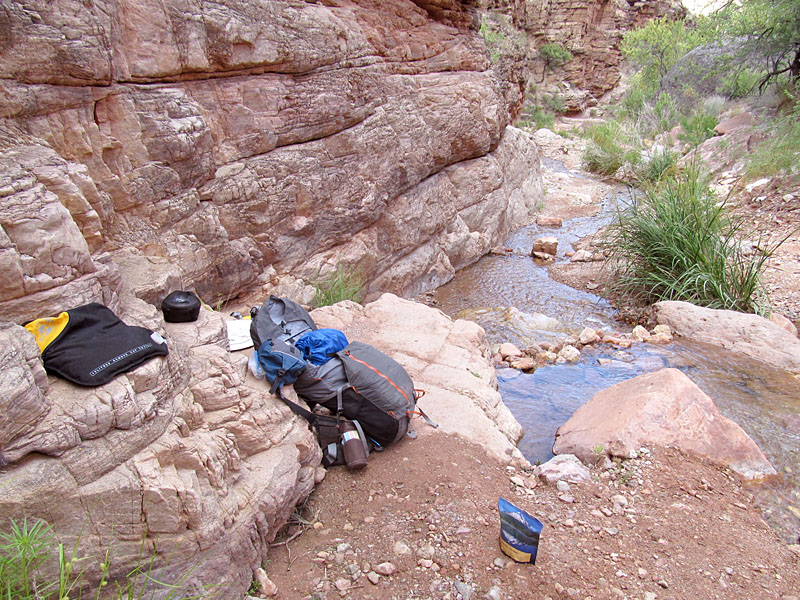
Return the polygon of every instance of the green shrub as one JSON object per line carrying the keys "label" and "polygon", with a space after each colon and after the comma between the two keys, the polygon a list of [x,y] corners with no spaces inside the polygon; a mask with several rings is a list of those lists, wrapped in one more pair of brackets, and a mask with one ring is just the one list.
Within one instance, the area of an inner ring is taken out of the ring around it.
{"label": "green shrub", "polygon": [[525,127],[537,130],[542,128],[553,129],[555,121],[555,116],[553,112],[547,110],[541,106],[537,105],[527,105],[523,108],[521,117],[516,124],[519,127]]}
{"label": "green shrub", "polygon": [[722,92],[731,99],[743,98],[753,93],[765,76],[765,72],[759,72],[753,71],[747,68],[735,69],[722,77]]}
{"label": "green shrub", "polygon": [[632,148],[630,137],[622,126],[615,120],[588,127],[585,133],[588,141],[583,157],[583,165],[590,171],[606,175],[612,175],[625,164],[634,165],[638,164],[640,157],[639,152]]}
{"label": "green shrub", "polygon": [[315,308],[331,305],[344,300],[350,300],[359,303],[363,300],[365,293],[365,280],[358,269],[351,269],[340,264],[329,274],[318,279],[314,284],[317,289],[312,303]]}
{"label": "green shrub", "polygon": [[559,44],[555,43],[547,43],[538,50],[540,57],[544,60],[545,66],[545,70],[550,70],[562,65],[568,61],[572,60],[573,56],[568,50]]}
{"label": "green shrub", "polygon": [[714,135],[714,129],[719,122],[717,116],[701,110],[687,117],[681,118],[681,126],[683,131],[677,136],[679,140],[692,146],[697,146]]}
{"label": "green shrub", "polygon": [[610,255],[609,264],[615,271],[616,279],[613,288],[619,293],[649,302],[664,300],[682,300],[709,307],[762,313],[768,310],[759,278],[766,262],[778,245],[757,244],[766,250],[747,256],[738,237],[744,233],[743,222],[729,215],[710,190],[707,180],[693,167],[687,172],[665,180],[660,185],[646,188],[643,192],[634,194],[630,205],[619,213],[616,220],[607,230],[604,241]]}

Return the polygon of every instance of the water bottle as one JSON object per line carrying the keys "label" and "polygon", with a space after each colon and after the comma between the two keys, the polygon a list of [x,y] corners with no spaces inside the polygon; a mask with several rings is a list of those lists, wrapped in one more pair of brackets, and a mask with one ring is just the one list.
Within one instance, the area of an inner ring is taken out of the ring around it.
{"label": "water bottle", "polygon": [[339,428],[345,462],[349,470],[361,469],[367,465],[367,454],[364,444],[354,423],[350,420],[346,419],[342,419],[339,424]]}

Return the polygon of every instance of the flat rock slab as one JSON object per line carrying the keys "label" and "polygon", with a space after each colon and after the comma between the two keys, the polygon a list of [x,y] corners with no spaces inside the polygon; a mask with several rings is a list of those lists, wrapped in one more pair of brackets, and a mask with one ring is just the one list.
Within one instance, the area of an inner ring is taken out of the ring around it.
{"label": "flat rock slab", "polygon": [[712,344],[749,357],[795,374],[800,374],[800,340],[777,324],[757,315],[741,313],[735,311],[710,309],[679,301],[665,301],[654,304],[657,323],[669,325],[677,336],[692,340]]}
{"label": "flat rock slab", "polygon": [[680,370],[669,368],[639,376],[596,393],[591,400],[579,408],[567,422],[558,429],[553,450],[554,454],[574,454],[585,462],[593,462],[597,457],[595,449],[602,447],[606,453],[627,458],[635,456],[638,449],[644,445],[677,448],[706,458],[717,464],[728,467],[746,480],[758,480],[777,473],[752,439],[734,422],[720,414],[712,399],[701,390]]}

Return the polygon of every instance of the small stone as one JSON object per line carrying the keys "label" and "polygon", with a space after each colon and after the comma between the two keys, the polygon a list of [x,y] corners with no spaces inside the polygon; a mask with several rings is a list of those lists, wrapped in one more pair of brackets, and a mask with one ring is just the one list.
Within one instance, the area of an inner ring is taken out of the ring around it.
{"label": "small stone", "polygon": [[485,596],[489,600],[502,600],[502,595],[499,586],[493,586],[489,590]]}
{"label": "small stone", "polygon": [[604,531],[610,535],[613,536],[618,534],[618,529],[614,527],[608,527],[604,528]]}
{"label": "small stone", "polygon": [[379,575],[389,576],[396,572],[396,568],[394,564],[389,561],[378,564],[374,569]]}
{"label": "small stone", "polygon": [[657,582],[659,586],[663,588],[664,589],[668,589],[669,587],[668,583],[663,579],[662,579]]}
{"label": "small stone", "polygon": [[570,486],[568,482],[563,480],[558,480],[556,483],[556,487],[558,491],[562,492],[566,492],[565,493],[570,491]]}
{"label": "small stone", "polygon": [[587,327],[580,332],[578,339],[581,344],[585,345],[595,343],[599,341],[600,337],[597,333],[595,329]]}
{"label": "small stone", "polygon": [[348,522],[344,524],[343,529],[343,530],[348,531],[352,531],[354,528],[354,526],[350,523]]}
{"label": "small stone", "polygon": [[433,561],[429,559],[422,559],[422,558],[418,560],[418,565],[424,568],[428,569],[432,567]]}
{"label": "small stone", "polygon": [[641,342],[646,341],[652,336],[643,326],[637,325],[631,333],[631,337],[634,341]]}
{"label": "small stone", "polygon": [[374,522],[375,520],[376,519],[372,516],[368,516],[364,518],[364,523],[370,524]]}
{"label": "small stone", "polygon": [[411,550],[407,543],[402,540],[399,540],[394,543],[393,550],[396,555],[406,555],[411,554]]}
{"label": "small stone", "polygon": [[461,581],[455,581],[454,584],[457,593],[460,594],[463,600],[470,600],[474,592],[474,588],[470,585]]}
{"label": "small stone", "polygon": [[456,531],[456,535],[461,535],[469,533],[472,531],[471,528],[464,526],[460,526]]}
{"label": "small stone", "polygon": [[574,498],[572,495],[566,494],[562,494],[558,496],[558,498],[561,502],[567,503],[569,504],[574,503]]}
{"label": "small stone", "polygon": [[264,597],[275,597],[278,593],[278,589],[277,585],[269,579],[264,569],[259,567],[255,573],[255,577],[260,593]]}
{"label": "small stone", "polygon": [[334,586],[342,593],[350,588],[351,582],[344,578],[339,578],[334,582]]}
{"label": "small stone", "polygon": [[499,568],[505,568],[507,564],[507,560],[505,558],[501,557],[496,557],[493,562],[494,566],[498,567]]}
{"label": "small stone", "polygon": [[525,487],[525,483],[523,479],[523,478],[518,475],[515,475],[510,478],[510,481],[515,485],[521,487]]}
{"label": "small stone", "polygon": [[611,499],[612,503],[616,506],[620,506],[625,507],[628,505],[628,501],[625,496],[620,494],[615,494]]}
{"label": "small stone", "polygon": [[502,343],[498,351],[504,360],[510,358],[514,358],[521,357],[523,354],[521,350],[512,343],[507,342],[503,344]]}
{"label": "small stone", "polygon": [[557,359],[562,359],[567,362],[577,362],[580,358],[580,351],[572,345],[566,345],[558,352]]}
{"label": "small stone", "polygon": [[380,580],[380,575],[374,571],[369,571],[366,576],[369,581],[374,585],[378,584]]}
{"label": "small stone", "polygon": [[656,600],[657,596],[654,592],[652,592],[648,591],[644,593],[644,600]]}
{"label": "small stone", "polygon": [[563,523],[564,526],[569,528],[573,528],[575,525],[575,523],[573,519],[569,519],[564,520]]}

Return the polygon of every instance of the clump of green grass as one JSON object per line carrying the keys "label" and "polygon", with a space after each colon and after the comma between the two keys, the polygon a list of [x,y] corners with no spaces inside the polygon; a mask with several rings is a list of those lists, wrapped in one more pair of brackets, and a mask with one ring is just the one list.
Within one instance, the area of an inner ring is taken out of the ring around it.
{"label": "clump of green grass", "polygon": [[[76,547],[68,558],[63,544],[56,542],[52,528],[42,519],[25,519],[20,523],[10,520],[10,532],[0,532],[0,597],[4,600],[69,600],[71,594],[77,593],[77,597],[82,597],[84,591],[87,598],[109,597],[105,589],[112,582],[116,588],[110,593],[113,598],[131,600],[154,596],[155,588],[161,588],[160,597],[177,600],[189,600],[207,595],[183,595],[181,588],[190,571],[175,585],[161,582],[152,577],[155,555],[148,561],[139,561],[127,574],[123,581],[115,581],[110,578],[110,552],[106,551],[100,563],[100,579],[93,587],[84,577],[84,571],[79,569],[82,560],[76,556]],[[92,587],[97,591],[90,593]]]}
{"label": "clump of green grass", "polygon": [[800,172],[800,102],[790,114],[788,114],[775,120],[769,130],[770,137],[758,145],[748,158],[746,172],[749,177],[754,178],[775,175],[783,171],[789,174]]}
{"label": "clump of green grass", "polygon": [[614,175],[621,166],[628,164],[634,166],[639,163],[640,155],[638,151],[633,148],[628,132],[616,121],[612,120],[587,128],[586,135],[588,142],[583,157],[583,165],[590,171],[606,175]]}
{"label": "clump of green grass", "polygon": [[635,193],[629,206],[618,214],[617,220],[607,230],[605,244],[610,253],[609,264],[616,274],[615,291],[642,301],[681,300],[708,307],[760,313],[767,313],[766,294],[761,285],[760,276],[767,260],[780,244],[756,244],[762,250],[748,256],[739,238],[744,234],[743,222],[728,214],[723,203],[718,203],[705,178],[695,167],[686,172],[665,179],[660,185],[648,187],[642,193]]}
{"label": "clump of green grass", "polygon": [[719,121],[717,116],[712,113],[702,110],[681,119],[681,127],[683,131],[678,136],[679,140],[692,146],[697,146],[714,135],[714,129]]}
{"label": "clump of green grass", "polygon": [[640,186],[656,184],[669,174],[673,174],[676,167],[678,157],[677,153],[668,148],[661,148],[653,153],[649,158],[643,159],[637,170],[636,176]]}
{"label": "clump of green grass", "polygon": [[365,279],[358,269],[353,269],[340,264],[330,273],[320,278],[315,282],[316,292],[312,303],[315,308],[331,305],[344,300],[350,300],[359,303],[363,300],[366,290]]}

